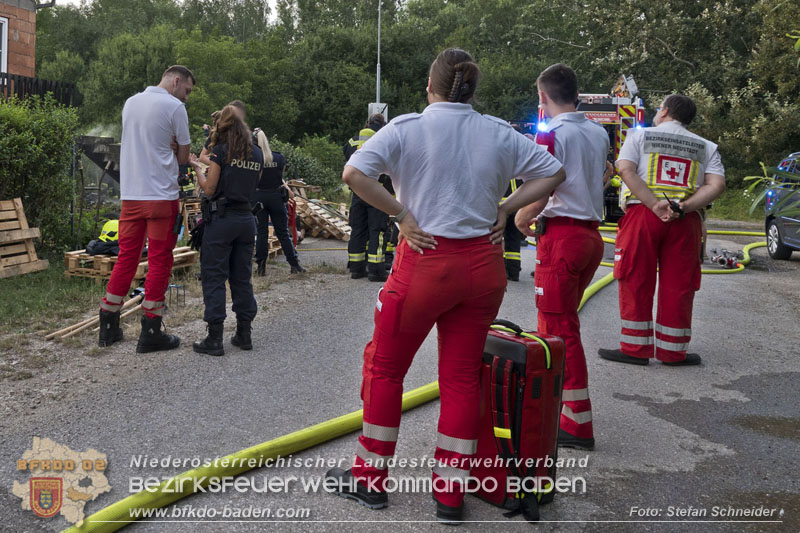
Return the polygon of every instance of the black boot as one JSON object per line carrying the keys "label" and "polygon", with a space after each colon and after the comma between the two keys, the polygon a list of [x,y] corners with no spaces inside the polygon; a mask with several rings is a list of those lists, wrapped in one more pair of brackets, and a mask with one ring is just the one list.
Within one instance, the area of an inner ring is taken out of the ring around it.
{"label": "black boot", "polygon": [[385,263],[381,262],[382,263],[371,263],[368,268],[368,280],[372,282],[385,282],[388,278],[385,267]]}
{"label": "black boot", "polygon": [[169,350],[176,348],[180,345],[180,340],[177,336],[168,334],[162,330],[163,325],[161,317],[149,318],[145,314],[141,320],[142,328],[136,349],[137,353],[146,353],[158,351]]}
{"label": "black boot", "polygon": [[334,494],[353,500],[370,509],[380,509],[388,506],[388,495],[385,491],[370,490],[365,486],[357,482],[350,469],[345,471],[338,468],[333,468],[326,473],[326,480],[329,479],[335,480],[336,486],[333,491]]}
{"label": "black boot", "polygon": [[206,354],[216,356],[220,356],[224,355],[223,338],[223,329],[224,325],[223,321],[218,323],[210,324],[206,325],[208,333],[206,338],[202,341],[193,343],[193,350],[197,353]]}
{"label": "black boot", "polygon": [[366,277],[367,273],[366,268],[363,263],[357,266],[349,267],[351,274],[351,279],[360,279]]}
{"label": "black boot", "polygon": [[594,450],[595,445],[595,441],[593,437],[589,438],[581,438],[573,435],[559,428],[557,444],[558,442],[558,447],[571,448],[590,451]]}
{"label": "black boot", "polygon": [[611,361],[616,362],[645,366],[649,364],[649,359],[630,356],[625,354],[618,349],[613,350],[611,349],[599,349],[598,353],[601,358]]}
{"label": "black boot", "polygon": [[444,525],[459,525],[463,519],[463,505],[456,507],[446,505],[440,502],[435,497],[433,498],[436,503],[436,516],[438,521]]}
{"label": "black boot", "polygon": [[299,263],[300,262],[294,262],[296,263],[290,265],[290,272],[291,274],[302,273],[306,272],[306,269],[303,268]]}
{"label": "black boot", "polygon": [[101,309],[99,313],[99,347],[105,347],[110,346],[115,342],[123,340],[123,330],[119,327],[120,317],[120,312],[109,312]]}
{"label": "black boot", "polygon": [[265,273],[266,267],[266,259],[258,261],[257,262],[256,276],[265,276],[266,272]]}
{"label": "black boot", "polygon": [[251,321],[237,320],[236,333],[231,339],[231,344],[238,347],[243,350],[252,350],[251,329]]}

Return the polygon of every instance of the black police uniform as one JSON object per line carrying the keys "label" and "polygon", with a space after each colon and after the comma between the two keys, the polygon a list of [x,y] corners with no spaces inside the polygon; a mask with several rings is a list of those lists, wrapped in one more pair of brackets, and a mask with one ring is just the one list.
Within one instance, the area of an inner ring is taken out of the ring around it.
{"label": "black police uniform", "polygon": [[289,231],[288,222],[288,214],[283,184],[283,173],[286,162],[284,154],[272,151],[273,163],[264,163],[264,168],[255,195],[255,200],[264,206],[257,214],[257,238],[255,259],[259,266],[259,274],[263,273],[261,268],[268,256],[268,224],[271,219],[274,228],[275,234],[279,240],[284,254],[288,263],[299,270],[298,255]]}
{"label": "black police uniform", "polygon": [[[384,257],[385,245],[384,235],[389,227],[389,216],[382,211],[370,205],[353,192],[349,216],[349,222],[351,229],[351,235],[348,244],[348,265],[353,279],[361,278],[368,274],[370,281],[386,281],[386,266]],[[363,129],[360,135],[356,136],[344,146],[344,154],[346,162],[364,142]]]}
{"label": "black police uniform", "polygon": [[[514,220],[516,215],[516,211],[508,216],[507,222],[504,233],[504,261],[508,280],[519,281],[519,276],[521,269],[521,257],[520,253],[521,245],[524,236],[517,228]],[[503,199],[504,200],[514,192],[520,184],[519,180],[512,180]]]}
{"label": "black police uniform", "polygon": [[232,308],[237,317],[237,334],[232,341],[236,345],[246,332],[246,341],[242,348],[252,347],[250,343],[250,323],[256,315],[257,307],[251,282],[253,253],[256,227],[251,205],[262,170],[263,154],[257,145],[253,143],[251,156],[245,161],[235,157],[227,162],[228,148],[226,144],[220,144],[213,147],[210,159],[221,167],[220,179],[213,197],[205,200],[203,220],[206,224],[202,242],[201,265],[201,278],[205,308],[204,319],[209,325],[209,339],[194,345],[195,351],[217,355],[223,355],[221,340],[223,323],[226,317],[226,279],[230,286],[233,303]]}

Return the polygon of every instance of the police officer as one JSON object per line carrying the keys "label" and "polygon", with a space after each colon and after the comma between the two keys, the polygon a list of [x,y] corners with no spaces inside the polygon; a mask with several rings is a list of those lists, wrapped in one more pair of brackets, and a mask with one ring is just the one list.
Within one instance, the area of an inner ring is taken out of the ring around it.
{"label": "police officer", "polygon": [[236,335],[230,340],[232,344],[244,350],[252,350],[251,333],[251,322],[258,312],[251,282],[253,249],[256,230],[251,203],[262,171],[263,159],[262,151],[253,141],[252,134],[234,107],[229,105],[221,110],[209,146],[210,151],[208,173],[204,176],[199,161],[193,158],[192,163],[197,172],[199,184],[208,198],[203,203],[203,219],[206,226],[203,237],[201,256],[201,280],[205,307],[204,318],[208,325],[208,335],[204,340],[193,344],[194,352],[218,356],[223,355],[223,325],[226,315],[226,279],[230,285],[234,312],[237,317]]}
{"label": "police officer", "polygon": [[[725,191],[724,167],[716,144],[687,130],[696,113],[695,103],[688,96],[673,94],[664,99],[656,114],[653,127],[630,131],[616,161],[623,183],[622,196],[627,212],[620,222],[615,248],[614,276],[619,282],[619,298],[622,323],[619,349],[601,349],[598,354],[606,360],[646,366],[653,356],[667,366],[699,365],[701,361],[700,355],[687,353],[690,340],[694,293],[701,286],[701,210]],[[658,280],[658,309],[654,328],[652,312],[657,276]]]}
{"label": "police officer", "polygon": [[[519,277],[521,269],[521,244],[524,237],[514,223],[516,212],[514,212],[509,215],[505,229],[503,243],[504,251],[503,255],[507,279],[511,281],[519,281]],[[501,202],[506,200],[517,188],[522,183],[521,180],[513,179],[510,183],[508,188]]]}
{"label": "police officer", "polygon": [[279,240],[285,257],[291,268],[291,273],[301,273],[306,271],[299,263],[298,255],[289,232],[288,223],[288,213],[286,203],[292,194],[283,178],[286,165],[286,158],[282,153],[271,151],[264,131],[257,130],[256,136],[259,146],[264,154],[264,168],[255,195],[256,201],[261,203],[263,207],[257,214],[257,226],[258,232],[256,244],[257,275],[261,276],[265,275],[265,269],[268,256],[268,224],[271,219],[275,233]]}
{"label": "police officer", "polygon": [[[384,257],[384,233],[389,225],[389,216],[370,205],[353,192],[350,209],[350,216],[351,236],[348,245],[348,267],[351,272],[351,279],[358,279],[367,276],[370,281],[383,282],[387,279]],[[364,128],[345,145],[343,151],[346,162],[371,137],[385,125],[385,119],[382,114],[377,113],[370,116]]]}

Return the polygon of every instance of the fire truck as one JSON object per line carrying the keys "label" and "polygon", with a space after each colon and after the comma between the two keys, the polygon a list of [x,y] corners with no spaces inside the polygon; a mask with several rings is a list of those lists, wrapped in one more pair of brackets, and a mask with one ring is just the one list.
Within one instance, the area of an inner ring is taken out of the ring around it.
{"label": "fire truck", "polygon": [[[580,94],[578,110],[584,112],[587,118],[601,124],[608,133],[610,142],[609,161],[615,162],[626,137],[628,129],[644,127],[644,110],[643,101],[637,97],[638,90],[633,76],[622,75],[612,89],[610,94]],[[617,222],[624,213],[619,206],[619,179],[616,175],[612,184],[606,187],[604,195],[605,222]],[[533,133],[547,130],[547,120],[540,107],[536,123],[518,120],[510,121],[517,124],[523,133]]]}

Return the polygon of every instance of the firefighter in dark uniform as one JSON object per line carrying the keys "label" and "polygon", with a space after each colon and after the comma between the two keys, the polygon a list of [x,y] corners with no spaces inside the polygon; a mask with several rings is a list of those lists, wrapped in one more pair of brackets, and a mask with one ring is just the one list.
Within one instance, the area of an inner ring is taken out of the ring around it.
{"label": "firefighter in dark uniform", "polygon": [[[503,245],[504,249],[503,255],[507,277],[508,280],[515,281],[519,281],[519,277],[521,269],[521,253],[520,255],[521,244],[524,238],[523,234],[515,226],[513,217],[516,216],[516,211],[509,216],[504,233]],[[512,179],[508,188],[503,198],[503,201],[513,193],[521,183],[520,180]]]}
{"label": "firefighter in dark uniform", "polygon": [[279,240],[285,257],[290,266],[292,274],[306,272],[299,263],[298,254],[295,248],[289,231],[287,203],[291,193],[283,178],[286,165],[286,158],[282,153],[271,151],[265,134],[261,130],[257,130],[256,140],[264,155],[264,168],[256,192],[255,200],[262,204],[263,208],[258,212],[257,219],[258,234],[256,244],[256,251],[257,275],[264,276],[266,272],[266,263],[269,251],[268,246],[268,224],[271,219],[274,228],[275,234]]}
{"label": "firefighter in dark uniform", "polygon": [[[393,267],[394,256],[399,239],[399,230],[396,224],[390,223],[384,234],[385,251],[384,256],[385,267],[388,272]],[[396,195],[391,180],[389,176],[384,175],[379,180],[394,198]]]}
{"label": "firefighter in dark uniform", "polygon": [[201,260],[201,280],[205,307],[204,318],[208,325],[208,336],[203,340],[192,345],[195,352],[218,356],[223,355],[223,324],[226,317],[226,294],[225,281],[229,282],[233,304],[232,308],[237,318],[236,334],[231,340],[232,344],[244,350],[252,350],[251,333],[251,321],[256,317],[257,307],[251,282],[252,264],[256,227],[251,205],[263,166],[263,153],[253,141],[252,134],[233,106],[228,105],[221,111],[211,137],[208,173],[204,176],[198,160],[192,157],[192,163],[197,172],[199,184],[207,197],[202,205],[205,228],[202,241]]}
{"label": "firefighter in dark uniform", "polygon": [[[348,245],[348,267],[351,272],[351,279],[358,279],[367,276],[370,281],[384,282],[387,278],[384,251],[385,247],[384,234],[389,227],[389,217],[383,212],[371,206],[353,193],[350,209],[350,216],[351,236]],[[369,118],[365,127],[344,146],[343,152],[346,161],[373,135],[385,125],[385,120],[382,114],[373,114]],[[382,180],[389,179],[383,176]]]}

